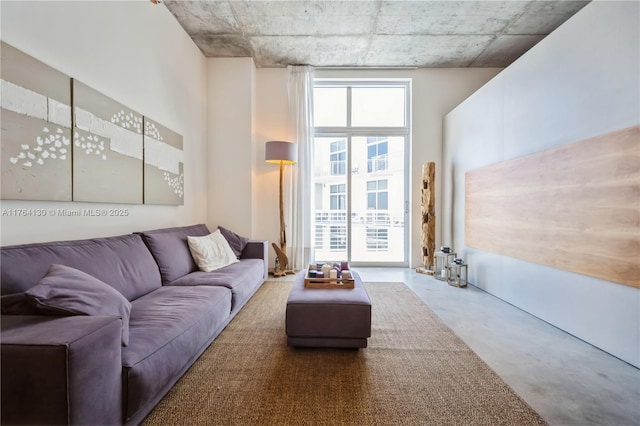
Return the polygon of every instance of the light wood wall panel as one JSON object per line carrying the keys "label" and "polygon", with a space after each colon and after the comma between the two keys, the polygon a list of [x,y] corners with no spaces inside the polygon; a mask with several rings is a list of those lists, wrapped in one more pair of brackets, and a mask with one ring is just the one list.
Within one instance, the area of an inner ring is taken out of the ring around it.
{"label": "light wood wall panel", "polygon": [[468,246],[626,285],[640,288],[640,125],[538,153],[467,172],[465,176],[465,242]]}

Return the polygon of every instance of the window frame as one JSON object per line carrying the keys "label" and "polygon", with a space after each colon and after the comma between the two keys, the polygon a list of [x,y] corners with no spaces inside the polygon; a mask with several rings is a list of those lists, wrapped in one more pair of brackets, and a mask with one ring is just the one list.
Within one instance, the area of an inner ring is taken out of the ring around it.
{"label": "window frame", "polygon": [[[338,78],[314,78],[314,87],[325,87],[346,88],[347,103],[346,108],[347,117],[346,126],[315,126],[314,131],[314,138],[333,137],[344,137],[347,143],[346,168],[347,172],[352,169],[351,161],[352,137],[392,137],[401,136],[405,139],[404,156],[405,171],[404,176],[404,260],[399,262],[350,262],[355,266],[390,266],[407,267],[411,258],[410,247],[410,230],[411,226],[409,209],[410,201],[410,185],[411,165],[409,160],[411,149],[411,129],[412,117],[411,110],[412,82],[410,78],[368,79]],[[403,87],[405,91],[404,120],[404,126],[388,127],[352,127],[352,108],[351,95],[353,87]],[[346,173],[347,179],[347,195],[346,200],[347,208],[346,217],[348,218],[346,231],[347,245],[346,249],[348,258],[351,259],[351,250],[350,237],[352,233],[352,212],[350,191],[352,187],[351,173]]]}

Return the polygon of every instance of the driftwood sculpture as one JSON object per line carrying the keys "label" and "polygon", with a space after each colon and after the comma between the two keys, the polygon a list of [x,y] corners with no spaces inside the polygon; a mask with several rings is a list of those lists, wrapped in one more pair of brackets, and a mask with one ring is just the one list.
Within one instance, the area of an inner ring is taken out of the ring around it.
{"label": "driftwood sculpture", "polygon": [[280,163],[279,186],[279,202],[280,224],[280,246],[273,242],[272,245],[276,254],[276,258],[274,272],[274,276],[278,277],[287,275],[288,274],[294,274],[294,271],[290,268],[288,258],[286,254],[286,227],[284,217],[283,190],[283,162]]}
{"label": "driftwood sculpture", "polygon": [[423,165],[422,176],[421,199],[421,238],[423,266],[416,269],[417,272],[429,274],[433,274],[434,257],[435,247],[435,225],[436,221],[435,212],[435,162],[428,162]]}

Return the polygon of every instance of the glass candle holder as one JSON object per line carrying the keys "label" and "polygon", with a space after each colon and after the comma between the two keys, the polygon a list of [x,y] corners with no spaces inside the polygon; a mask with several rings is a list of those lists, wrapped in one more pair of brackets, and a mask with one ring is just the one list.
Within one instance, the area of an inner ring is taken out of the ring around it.
{"label": "glass candle holder", "polygon": [[468,266],[463,259],[458,258],[449,264],[449,275],[447,279],[448,284],[452,286],[459,287],[466,287],[468,283]]}
{"label": "glass candle holder", "polygon": [[445,252],[441,251],[435,253],[434,266],[434,278],[444,281],[448,280],[449,274],[449,266],[452,261],[456,258],[457,254],[451,250],[449,252]]}

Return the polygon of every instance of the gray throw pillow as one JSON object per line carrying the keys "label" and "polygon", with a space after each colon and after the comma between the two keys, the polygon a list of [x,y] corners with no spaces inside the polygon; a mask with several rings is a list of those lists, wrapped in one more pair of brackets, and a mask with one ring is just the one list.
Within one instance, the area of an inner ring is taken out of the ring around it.
{"label": "gray throw pillow", "polygon": [[229,244],[236,256],[239,258],[242,252],[248,243],[249,239],[241,236],[232,231],[222,227],[223,226],[218,226],[218,228],[222,234]]}
{"label": "gray throw pillow", "polygon": [[36,285],[25,292],[31,303],[35,305],[42,313],[53,315],[78,315],[101,316],[116,316],[122,318],[123,325],[122,330],[122,345],[127,346],[129,342],[129,319],[131,308],[130,302],[120,293],[111,286],[92,276],[76,269],[62,265],[53,264],[45,276]]}

